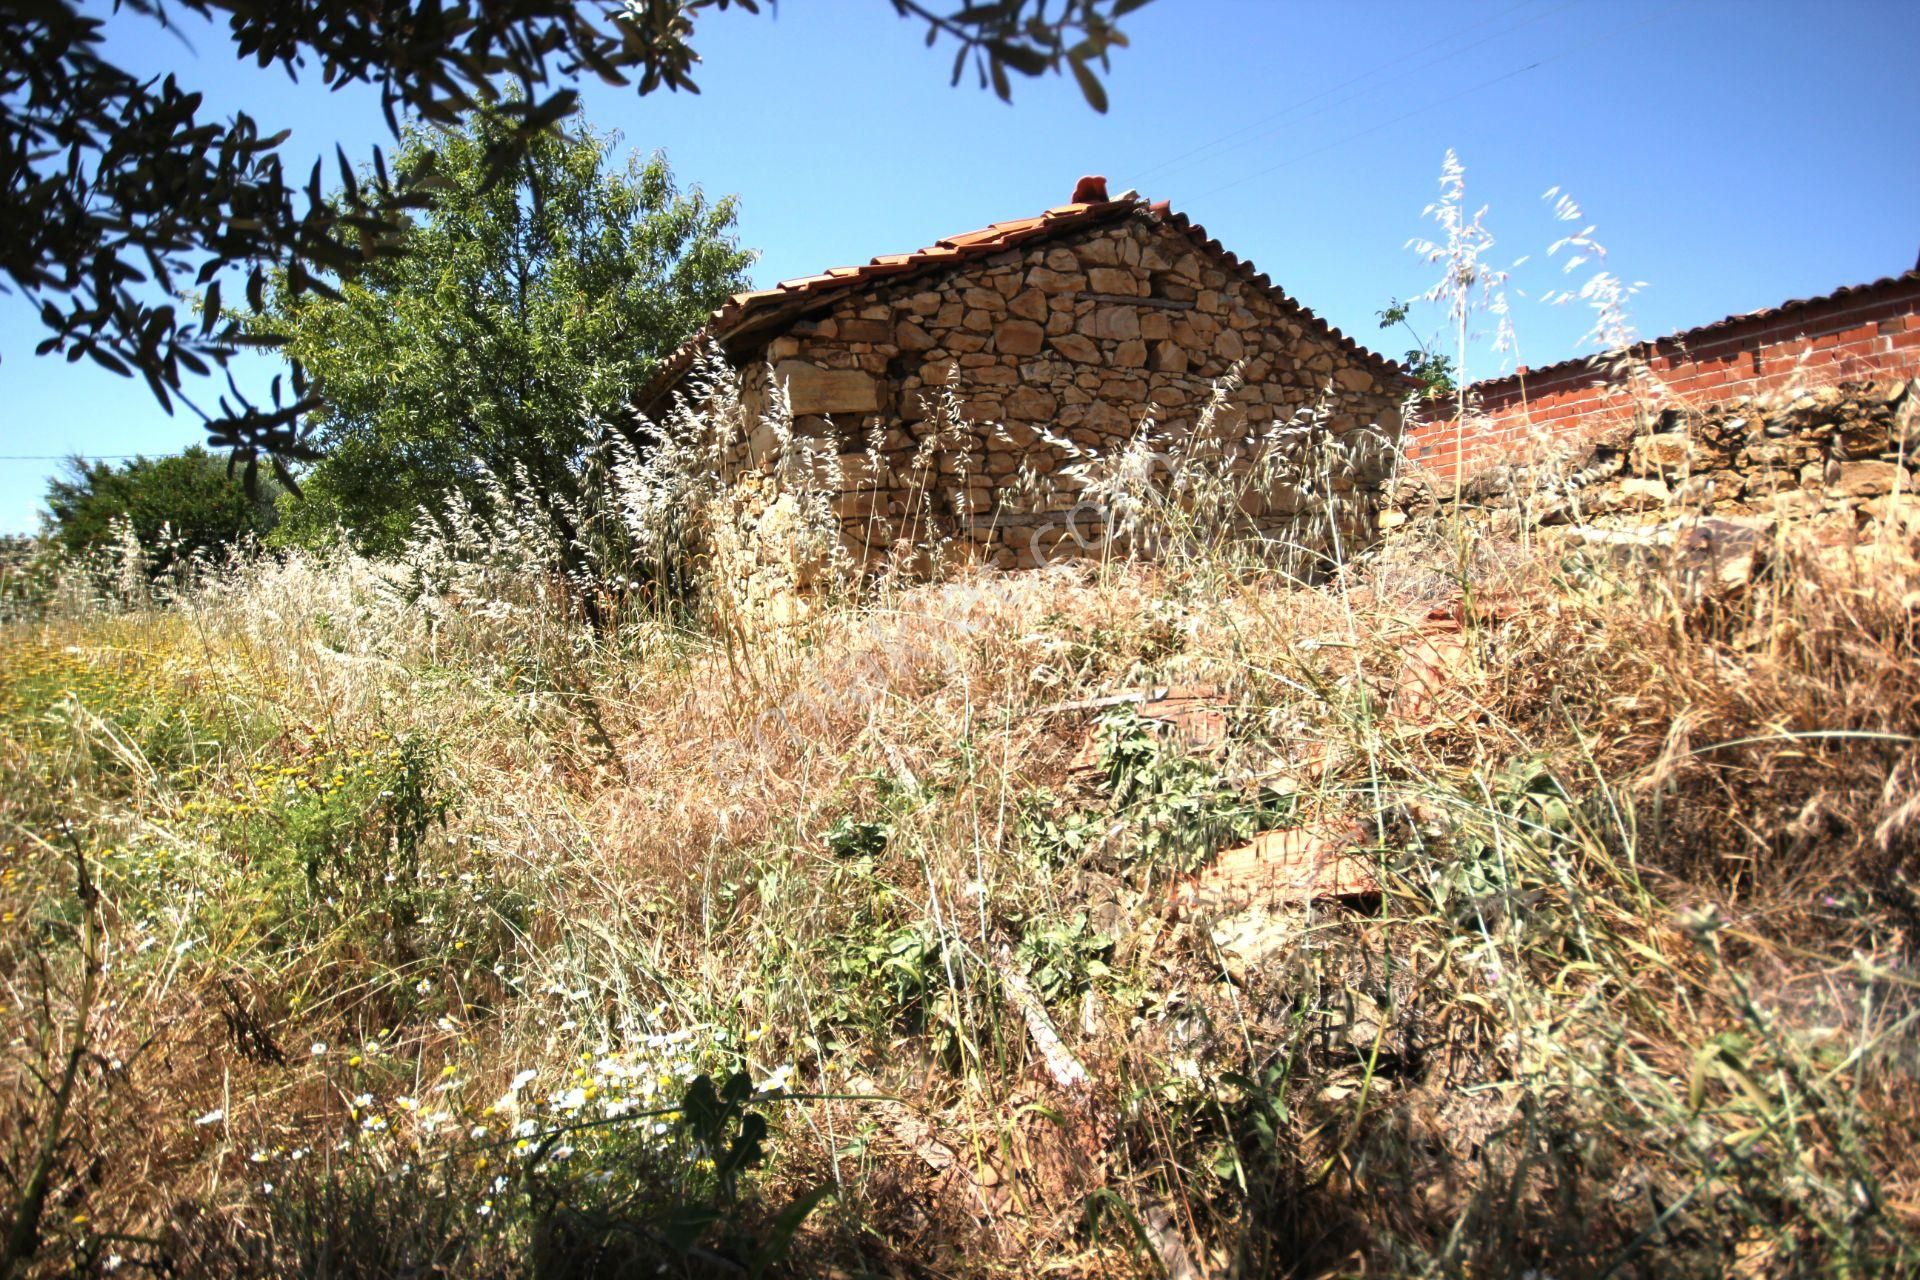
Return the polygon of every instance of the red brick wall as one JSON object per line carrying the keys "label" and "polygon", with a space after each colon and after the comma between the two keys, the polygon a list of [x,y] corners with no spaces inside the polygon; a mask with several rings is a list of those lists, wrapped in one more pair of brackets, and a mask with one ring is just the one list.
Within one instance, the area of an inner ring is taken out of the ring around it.
{"label": "red brick wall", "polygon": [[1415,425],[1408,432],[1409,454],[1440,480],[1452,480],[1463,458],[1467,475],[1527,454],[1530,440],[1577,444],[1631,418],[1637,405],[1700,404],[1777,391],[1795,384],[1815,385],[1856,378],[1920,375],[1920,272],[1773,311],[1733,319],[1641,345],[1634,353],[1653,377],[1635,386],[1582,360],[1478,383],[1474,389],[1483,418],[1471,419],[1462,439],[1452,419]]}

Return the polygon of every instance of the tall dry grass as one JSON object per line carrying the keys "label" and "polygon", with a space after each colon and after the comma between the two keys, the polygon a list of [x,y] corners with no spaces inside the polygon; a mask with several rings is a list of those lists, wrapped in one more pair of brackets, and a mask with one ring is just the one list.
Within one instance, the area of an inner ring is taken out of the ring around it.
{"label": "tall dry grass", "polygon": [[[1618,561],[1545,530],[1439,515],[1337,553],[1314,586],[1227,534],[1258,466],[1092,466],[1120,534],[1097,556],[1015,576],[965,569],[817,589],[803,608],[765,608],[819,569],[827,510],[808,496],[771,523],[700,469],[737,420],[684,414],[672,429],[684,476],[624,458],[623,559],[569,583],[548,524],[506,484],[488,510],[447,512],[395,563],[334,551],[185,567],[154,587],[135,548],[45,573],[7,628],[0,682],[0,954],[10,1106],[0,1120],[10,1265],[19,1274],[629,1275],[1863,1275],[1919,1266],[1913,877],[1920,808],[1919,566],[1910,542],[1780,538],[1750,584],[1706,597],[1658,551]],[[1313,834],[1352,822],[1378,893],[1289,903],[1196,900],[1182,888],[1223,846],[1262,828]],[[1218,689],[1229,711],[1222,749],[1192,755],[1103,698],[1163,684]],[[795,486],[829,492],[809,445],[794,442]],[[1296,480],[1335,492],[1324,455]],[[741,556],[768,575],[742,591]]]}

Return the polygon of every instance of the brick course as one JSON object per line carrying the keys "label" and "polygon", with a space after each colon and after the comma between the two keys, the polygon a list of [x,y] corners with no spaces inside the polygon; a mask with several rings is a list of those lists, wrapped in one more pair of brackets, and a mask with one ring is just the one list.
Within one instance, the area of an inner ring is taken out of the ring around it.
{"label": "brick course", "polygon": [[1740,397],[1770,395],[1844,381],[1896,380],[1920,375],[1920,270],[1717,322],[1637,346],[1626,361],[1575,360],[1478,383],[1470,390],[1479,410],[1463,433],[1452,418],[1413,425],[1408,432],[1408,452],[1441,486],[1503,464],[1525,461],[1535,443],[1577,454],[1587,444],[1639,418],[1650,430],[1657,415],[1671,410],[1694,411]]}

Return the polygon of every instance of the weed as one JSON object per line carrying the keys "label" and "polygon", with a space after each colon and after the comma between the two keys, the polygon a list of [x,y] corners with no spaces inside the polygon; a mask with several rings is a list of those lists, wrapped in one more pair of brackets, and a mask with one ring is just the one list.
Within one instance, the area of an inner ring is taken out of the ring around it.
{"label": "weed", "polygon": [[[19,1260],[47,1274],[127,1268],[159,1274],[1113,1274],[1153,1267],[1225,1274],[1869,1275],[1919,1268],[1914,956],[1920,558],[1890,542],[1873,561],[1786,549],[1771,575],[1707,608],[1677,598],[1661,566],[1604,564],[1543,528],[1443,513],[1374,546],[1344,496],[1355,449],[1308,410],[1259,439],[1139,439],[1067,460],[1104,512],[1084,562],[1013,576],[957,568],[931,517],[908,559],[946,575],[851,582],[818,535],[831,466],[768,405],[793,490],[784,506],[732,493],[706,464],[748,425],[737,382],[716,367],[709,399],[676,408],[657,457],[615,459],[625,537],[599,539],[597,582],[557,581],[554,534],[528,506],[444,512],[396,562],[336,549],[190,566],[154,582],[137,545],[0,584],[0,1072],[0,1177]],[[1378,893],[1167,894],[1252,834],[1357,822]],[[1143,684],[1216,686],[1235,707],[1221,750],[1189,751],[1129,709],[1097,722],[1091,773],[1072,709]],[[1497,302],[1484,232],[1449,185],[1434,246],[1462,325]],[[1436,610],[1460,621],[1462,660],[1413,700],[1407,676]],[[1285,486],[1302,519],[1281,529],[1242,507],[1249,474]],[[1610,326],[1624,293],[1589,296]],[[77,854],[96,897],[74,893]]]}

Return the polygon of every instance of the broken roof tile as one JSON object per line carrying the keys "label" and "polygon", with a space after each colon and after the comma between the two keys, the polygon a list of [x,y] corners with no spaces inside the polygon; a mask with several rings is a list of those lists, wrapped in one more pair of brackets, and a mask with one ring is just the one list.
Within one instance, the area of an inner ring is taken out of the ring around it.
{"label": "broken roof tile", "polygon": [[1331,899],[1371,898],[1380,895],[1381,887],[1370,858],[1359,852],[1370,835],[1365,824],[1351,819],[1335,819],[1294,828],[1259,833],[1248,843],[1220,851],[1209,864],[1175,888],[1176,904],[1225,914],[1257,907],[1294,906]]}

